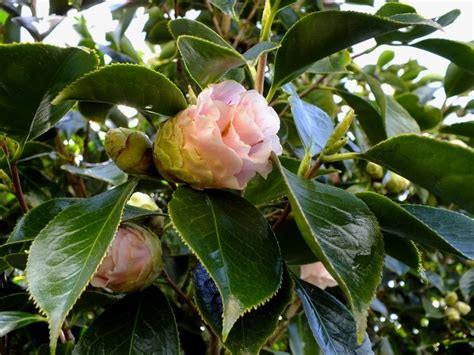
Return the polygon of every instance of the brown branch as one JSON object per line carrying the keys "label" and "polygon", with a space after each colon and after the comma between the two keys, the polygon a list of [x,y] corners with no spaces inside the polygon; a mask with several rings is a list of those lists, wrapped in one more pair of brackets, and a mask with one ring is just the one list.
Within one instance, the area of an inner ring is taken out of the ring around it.
{"label": "brown branch", "polygon": [[10,167],[11,175],[14,187],[15,192],[15,196],[16,196],[20,205],[21,210],[25,215],[28,211],[28,207],[24,198],[24,196],[21,185],[19,174],[16,163],[13,163]]}
{"label": "brown branch", "polygon": [[178,295],[191,309],[194,315],[195,314],[198,318],[202,318],[201,317],[196,307],[190,298],[178,287],[170,277],[168,273],[164,270],[163,269],[162,274],[162,275],[167,282],[170,286]]}

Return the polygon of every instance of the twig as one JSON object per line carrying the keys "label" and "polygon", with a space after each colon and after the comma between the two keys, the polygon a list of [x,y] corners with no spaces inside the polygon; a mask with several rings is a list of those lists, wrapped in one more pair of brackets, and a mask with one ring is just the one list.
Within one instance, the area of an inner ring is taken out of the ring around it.
{"label": "twig", "polygon": [[167,282],[184,302],[189,306],[194,314],[199,318],[201,318],[201,317],[197,309],[191,299],[178,287],[170,277],[168,273],[164,270],[163,269],[162,274],[162,275]]}
{"label": "twig", "polygon": [[28,207],[24,198],[24,196],[21,185],[19,174],[16,163],[13,163],[10,167],[10,169],[14,186],[15,194],[19,202],[21,210],[25,215],[28,211]]}
{"label": "twig", "polygon": [[233,44],[232,44],[234,48],[238,48],[237,47],[241,40],[244,34],[247,29],[247,27],[257,12],[259,8],[260,2],[262,0],[256,0],[253,7],[246,19],[242,20],[242,25],[239,30],[239,31],[234,40]]}
{"label": "twig", "polygon": [[209,0],[205,0],[206,6],[207,7],[209,12],[211,13],[214,26],[216,30],[221,37],[224,37],[220,27],[219,22],[215,14],[215,12]]}
{"label": "twig", "polygon": [[281,225],[286,219],[289,214],[291,210],[291,207],[289,202],[287,202],[283,211],[280,215],[278,219],[276,221],[272,226],[272,230],[275,232]]}

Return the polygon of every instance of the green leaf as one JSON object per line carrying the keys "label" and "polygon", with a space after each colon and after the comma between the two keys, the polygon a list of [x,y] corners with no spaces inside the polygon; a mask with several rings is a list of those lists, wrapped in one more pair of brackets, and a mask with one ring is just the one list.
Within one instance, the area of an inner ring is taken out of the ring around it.
{"label": "green leaf", "polygon": [[376,216],[383,231],[399,237],[406,238],[422,244],[472,259],[474,256],[474,250],[472,240],[474,237],[474,220],[466,216],[456,212],[419,205],[402,205],[402,207],[384,196],[370,192],[363,192],[355,194],[365,202]]}
{"label": "green leaf", "polygon": [[280,44],[269,41],[264,41],[266,42],[260,42],[249,49],[243,54],[244,58],[252,65],[256,65],[258,59],[262,54],[270,52],[280,47]]}
{"label": "green leaf", "polygon": [[419,23],[427,23],[420,17],[397,21],[357,12],[333,11],[325,11],[310,14],[302,18],[286,33],[276,54],[274,80],[272,87],[272,91],[300,75],[315,62],[325,57],[363,41],[388,32]]}
{"label": "green leaf", "polygon": [[147,41],[154,44],[162,44],[172,40],[172,36],[169,30],[168,24],[170,20],[166,19],[165,20],[161,20],[155,23],[149,30],[146,35],[146,41]]}
{"label": "green leaf", "polygon": [[269,2],[272,12],[275,13],[287,7],[296,2],[296,0],[270,0],[267,2]]}
{"label": "green leaf", "polygon": [[359,337],[362,340],[366,325],[367,309],[374,295],[375,290],[379,283],[383,266],[383,241],[376,219],[366,205],[352,194],[338,188],[313,181],[303,180],[279,165],[287,186],[288,196],[296,222],[306,242],[318,259],[322,261],[344,292],[355,315]]}
{"label": "green leaf", "polygon": [[438,38],[433,38],[431,39],[427,39],[416,43],[410,44],[411,46],[432,52],[449,60],[456,65],[474,75],[474,45],[469,43],[461,42]]}
{"label": "green leaf", "polygon": [[474,150],[457,146],[449,143],[426,137],[409,134],[393,137],[380,143],[364,153],[363,157],[378,164],[382,165],[447,200],[455,203],[469,211],[474,213],[474,190],[471,185],[474,178]]}
{"label": "green leaf", "polygon": [[232,69],[237,68],[246,64],[246,60],[241,54],[234,50],[194,36],[183,35],[178,38],[177,45],[185,63],[186,68],[193,79],[203,88],[212,83],[216,82],[227,72]]}
{"label": "green leaf", "polygon": [[3,337],[12,331],[26,326],[30,324],[41,322],[47,322],[46,318],[36,314],[32,314],[23,312],[9,311],[0,312],[0,337]]}
{"label": "green leaf", "polygon": [[471,297],[474,293],[474,268],[471,268],[461,276],[459,283],[460,289],[463,296],[466,301],[469,302]]}
{"label": "green leaf", "polygon": [[408,92],[403,94],[396,97],[397,102],[400,104],[408,111],[409,115],[415,119],[421,130],[427,130],[435,127],[441,122],[443,118],[443,114],[441,110],[433,106],[427,105],[421,105],[419,102],[419,97],[412,93]]}
{"label": "green leaf", "polygon": [[122,355],[128,354],[133,355],[164,354],[171,355],[180,353],[178,333],[173,313],[167,299],[157,287],[152,286],[144,291],[127,296],[105,310],[93,323],[81,337],[73,352],[74,355],[86,354],[91,355],[99,354]]}
{"label": "green leaf", "polygon": [[348,73],[347,66],[351,63],[351,59],[350,54],[348,50],[344,50],[319,60],[313,64],[311,66],[307,71],[311,73],[325,74]]}
{"label": "green leaf", "polygon": [[119,185],[127,181],[127,174],[118,168],[112,160],[103,163],[91,164],[86,164],[85,167],[80,168],[73,165],[62,165],[61,168],[62,169],[76,175],[95,179],[106,182],[112,185]]}
{"label": "green leaf", "polygon": [[[293,283],[286,270],[283,274],[282,284],[278,293],[263,305],[245,314],[237,320],[228,337],[224,345],[229,350],[234,354],[258,354],[267,340],[273,333],[277,327],[279,318],[292,298]],[[222,313],[222,302],[217,287],[203,267],[200,264],[195,271],[193,281],[194,281],[195,297],[199,310],[205,321],[216,334],[220,334],[222,329],[221,321]]]}
{"label": "green leaf", "polygon": [[[394,31],[376,38],[377,44],[379,45],[387,43],[400,42],[404,43],[408,43],[418,38],[423,37],[436,31],[440,29],[439,27],[435,27],[433,26],[420,24],[411,27],[406,30],[402,31]],[[440,26],[444,27],[449,25],[454,22],[461,13],[458,9],[449,11],[445,14],[432,19]],[[403,4],[392,3],[388,3],[383,6],[388,6],[388,4],[394,4],[401,5]]]}
{"label": "green leaf", "polygon": [[342,90],[336,90],[336,93],[344,99],[349,106],[351,106],[356,114],[357,119],[372,145],[376,144],[386,139],[387,136],[384,125],[384,121],[381,115],[369,101],[362,97]]}
{"label": "green leaf", "polygon": [[219,35],[210,28],[204,24],[200,22],[188,19],[183,18],[179,18],[173,20],[169,22],[169,27],[170,31],[176,40],[183,35],[188,35],[197,37],[201,38],[230,49],[233,49],[233,47]]}
{"label": "green leaf", "polygon": [[422,269],[421,258],[421,253],[416,246],[411,240],[404,239],[387,232],[384,232],[384,247],[386,254],[387,254],[409,266],[414,270],[420,273]]}
{"label": "green leaf", "polygon": [[321,151],[325,147],[326,143],[334,128],[332,119],[328,115],[328,114],[319,108],[300,99],[293,85],[288,84],[283,87],[290,95],[288,100],[297,130],[306,152],[313,156]]}
{"label": "green leaf", "polygon": [[282,264],[278,245],[271,229],[262,214],[252,205],[244,199],[228,192],[209,190],[203,192],[180,186],[175,192],[171,201],[168,206],[171,219],[175,227],[186,243],[194,252],[215,281],[223,301],[223,320],[222,335],[225,342],[234,323],[246,312],[270,299],[279,288],[282,274]]}
{"label": "green leaf", "polygon": [[50,346],[54,350],[56,346],[57,338],[64,320],[76,301],[84,290],[92,276],[97,269],[114,237],[119,224],[124,206],[136,185],[136,179],[96,196],[81,201],[63,210],[42,229],[33,242],[31,247],[26,270],[26,275],[29,291],[35,302],[42,312],[47,315],[50,328]]}
{"label": "green leaf", "polygon": [[453,63],[450,63],[447,69],[446,74],[444,80],[444,89],[448,98],[474,89],[474,74],[460,67]]}
{"label": "green leaf", "polygon": [[47,201],[31,210],[18,221],[13,231],[9,237],[7,243],[23,242],[32,241],[48,223],[52,219],[59,213],[66,208],[74,204],[78,203],[81,199],[73,198],[58,198]]}
{"label": "green leaf", "polygon": [[12,309],[21,310],[26,309],[31,306],[31,305],[29,301],[28,294],[25,292],[17,292],[19,293],[14,293],[6,295],[7,296],[0,297],[0,311],[7,311]]}
{"label": "green leaf", "polygon": [[127,105],[138,109],[170,116],[174,115],[188,105],[182,93],[175,84],[174,84],[162,74],[141,66],[128,64],[114,64],[103,67],[98,70],[84,76],[70,85],[60,92],[58,96],[54,99],[53,103],[58,104],[66,100],[73,100]]}
{"label": "green leaf", "polygon": [[333,296],[321,289],[295,277],[296,291],[301,300],[310,327],[317,342],[323,353],[328,354],[373,354],[369,338],[365,332],[362,333],[362,343],[359,345],[357,340],[356,323],[350,311],[340,302]]}
{"label": "green leaf", "polygon": [[440,132],[448,134],[453,134],[467,137],[474,138],[474,121],[466,121],[468,122],[463,122],[455,123],[451,125],[442,127],[440,130]]}
{"label": "green leaf", "polygon": [[224,13],[228,15],[234,15],[234,7],[236,3],[236,0],[210,0],[210,1],[214,6],[218,8]]}
{"label": "green leaf", "polygon": [[320,355],[321,351],[318,346],[314,338],[311,330],[308,324],[308,321],[304,313],[301,313],[292,318],[288,326],[289,342],[290,349],[292,354],[301,355]]}
{"label": "green leaf", "polygon": [[51,102],[60,90],[81,76],[97,67],[98,60],[95,54],[79,48],[61,48],[43,44],[15,44],[11,45],[0,45],[0,131],[19,141],[32,140],[50,129],[70,108],[73,104],[67,103],[57,106],[51,106]]}

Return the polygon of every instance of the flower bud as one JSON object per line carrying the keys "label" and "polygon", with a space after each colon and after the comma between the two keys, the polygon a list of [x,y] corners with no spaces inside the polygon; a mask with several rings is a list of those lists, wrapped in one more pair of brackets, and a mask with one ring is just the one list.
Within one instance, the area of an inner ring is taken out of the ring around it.
{"label": "flower bud", "polygon": [[196,189],[219,188],[244,189],[249,181],[258,173],[266,178],[272,169],[270,158],[271,153],[281,154],[282,150],[277,133],[280,125],[278,115],[268,104],[263,96],[254,90],[246,91],[242,85],[233,81],[225,81],[202,91],[197,98],[197,102],[163,124],[154,142],[154,162],[160,173],[169,180],[187,183]]}
{"label": "flower bud", "polygon": [[154,281],[161,271],[163,265],[161,243],[157,236],[147,229],[131,223],[121,224],[106,256],[91,281],[91,285],[95,287],[100,287],[117,292],[130,292],[143,289],[150,285]]}
{"label": "flower bud", "polygon": [[322,262],[315,262],[315,263],[303,265],[301,267],[300,274],[300,278],[307,282],[312,284],[324,290],[327,287],[334,287],[338,285],[337,282],[327,270],[325,266],[324,266]]}
{"label": "flower bud", "polygon": [[447,306],[454,306],[458,300],[458,296],[456,292],[452,291],[453,292],[448,293],[445,298]]}
{"label": "flower bud", "polygon": [[383,169],[380,165],[370,162],[366,165],[366,169],[365,169],[368,175],[373,179],[380,179],[383,177],[384,173]]}
{"label": "flower bud", "polygon": [[129,174],[134,175],[152,175],[155,170],[153,162],[152,143],[148,137],[144,133],[124,128],[117,128],[108,130],[105,139],[105,148],[109,156],[116,164],[120,169]]}
{"label": "flower bud", "polygon": [[445,316],[446,316],[449,322],[456,322],[460,320],[461,318],[460,314],[458,310],[452,307],[448,307],[445,312]]}
{"label": "flower bud", "polygon": [[461,301],[457,301],[455,304],[455,308],[463,315],[468,315],[466,314],[470,313],[471,309],[470,305],[466,303]]}
{"label": "flower bud", "polygon": [[[156,212],[162,213],[162,211],[157,205],[153,199],[149,195],[139,192],[134,192],[127,203],[129,205],[145,209]],[[164,223],[164,216],[153,216],[147,224],[150,229],[154,232],[159,235],[161,234]]]}
{"label": "flower bud", "polygon": [[390,174],[390,178],[385,182],[384,186],[385,188],[388,192],[397,194],[402,192],[408,188],[410,184],[410,181],[399,175],[392,172]]}

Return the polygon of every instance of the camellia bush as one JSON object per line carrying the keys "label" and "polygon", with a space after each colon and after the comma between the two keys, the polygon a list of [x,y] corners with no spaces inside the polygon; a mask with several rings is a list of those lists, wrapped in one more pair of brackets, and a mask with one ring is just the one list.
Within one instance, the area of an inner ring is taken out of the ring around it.
{"label": "camellia bush", "polygon": [[[117,27],[99,43],[93,38],[82,10],[92,11],[101,1],[49,1],[49,16],[38,18],[36,1],[0,1],[0,269],[0,354],[285,354],[433,354],[473,354],[473,313],[469,304],[474,291],[474,130],[472,90],[474,86],[474,45],[435,36],[459,17],[458,9],[428,19],[408,5],[391,1],[370,13],[341,10],[342,1],[241,0],[154,0],[113,2],[110,8]],[[451,61],[444,77],[429,71],[429,65],[413,59],[398,65],[398,47],[415,47]],[[63,19],[71,20],[80,40],[76,48],[44,44]],[[137,17],[147,18],[143,31],[150,52],[146,56],[126,31]],[[386,45],[375,63],[361,67],[356,59]],[[370,39],[373,47],[357,53],[352,46]],[[349,3],[373,6],[373,0],[345,0]],[[36,43],[21,42],[26,32]]]}

